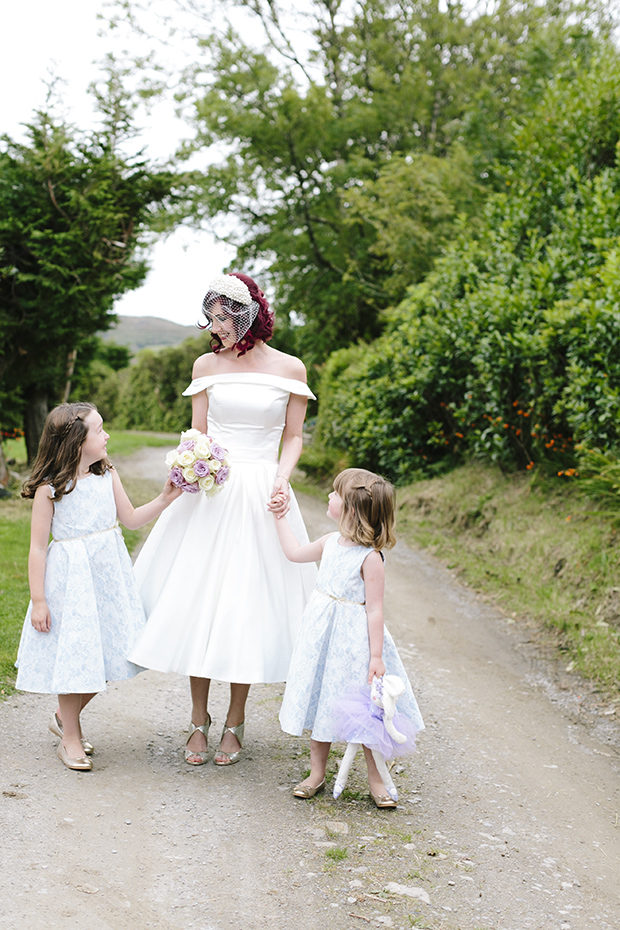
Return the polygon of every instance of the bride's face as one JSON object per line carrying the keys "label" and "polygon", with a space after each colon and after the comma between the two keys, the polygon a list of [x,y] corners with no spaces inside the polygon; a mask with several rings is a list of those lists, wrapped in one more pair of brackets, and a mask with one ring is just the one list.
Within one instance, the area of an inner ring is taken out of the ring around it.
{"label": "bride's face", "polygon": [[229,348],[236,344],[236,339],[233,321],[227,312],[218,300],[213,306],[211,331],[219,337],[224,347]]}

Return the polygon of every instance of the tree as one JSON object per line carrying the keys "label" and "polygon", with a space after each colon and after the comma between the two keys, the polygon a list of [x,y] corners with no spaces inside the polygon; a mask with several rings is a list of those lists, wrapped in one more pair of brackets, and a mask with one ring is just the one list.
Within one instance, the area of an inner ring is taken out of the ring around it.
{"label": "tree", "polygon": [[130,134],[131,110],[125,103],[117,75],[111,72],[105,91],[99,94],[104,126],[96,132],[81,133],[49,112],[38,112],[28,128],[28,141],[21,144],[3,136],[0,149],[0,390],[2,426],[24,425],[29,459],[34,456],[49,404],[68,397],[76,357],[96,332],[108,329],[115,319],[110,312],[116,297],[143,282],[147,268],[143,252],[154,210],[171,198],[175,175],[151,168],[141,156],[127,157],[120,153]]}
{"label": "tree", "polygon": [[[254,265],[275,284],[279,309],[301,323],[299,347],[309,361],[321,361],[332,348],[377,336],[383,327],[379,311],[404,297],[405,288],[425,276],[460,212],[470,216],[478,211],[480,184],[490,189],[504,183],[502,172],[514,156],[513,125],[527,116],[557,70],[586,58],[607,29],[604,16],[575,4],[501,1],[479,11],[459,2],[363,0],[353,6],[337,0],[312,0],[310,7],[312,50],[303,60],[282,26],[282,14],[274,0],[246,0],[238,5],[260,19],[269,41],[265,51],[251,47],[232,31],[207,37],[201,44],[211,57],[194,67],[188,91],[195,106],[196,138],[187,151],[218,144],[225,153],[195,188],[195,217],[221,224],[238,249],[236,265]],[[391,190],[399,201],[393,222],[387,214]],[[451,159],[453,169],[462,152],[456,174],[433,160]]]}

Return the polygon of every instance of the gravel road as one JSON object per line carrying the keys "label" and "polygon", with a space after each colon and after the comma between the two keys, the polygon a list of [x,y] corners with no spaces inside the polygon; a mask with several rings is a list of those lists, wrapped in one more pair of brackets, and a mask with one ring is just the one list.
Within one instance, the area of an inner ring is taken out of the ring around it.
{"label": "gravel road", "polygon": [[[183,677],[147,672],[98,696],[84,714],[85,731],[96,747],[93,772],[68,772],[55,757],[56,741],[46,729],[55,702],[48,696],[19,694],[0,704],[3,864],[0,874],[0,928],[8,930],[146,930],[221,930],[225,927],[346,930],[374,926],[438,930],[616,930],[620,925],[620,706],[603,702],[595,691],[541,652],[523,619],[507,617],[466,588],[432,558],[399,544],[387,560],[386,618],[407,667],[427,725],[416,754],[394,770],[401,799],[397,811],[377,811],[367,797],[361,758],[356,761],[346,798],[334,801],[330,791],[306,803],[292,797],[291,786],[306,773],[309,741],[285,736],[276,721],[283,686],[256,686],[250,693],[243,760],[229,768],[185,766],[182,751],[188,719],[188,685]],[[160,479],[162,450],[152,450],[118,463],[121,475]],[[323,503],[304,496],[301,501],[311,538],[330,528]],[[214,683],[210,748],[214,750],[226,707],[227,686]]]}

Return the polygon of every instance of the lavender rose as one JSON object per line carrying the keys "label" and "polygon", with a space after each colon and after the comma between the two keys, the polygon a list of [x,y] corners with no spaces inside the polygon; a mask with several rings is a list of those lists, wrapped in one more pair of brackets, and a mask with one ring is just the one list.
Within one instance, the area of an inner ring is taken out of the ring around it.
{"label": "lavender rose", "polygon": [[226,455],[226,451],[216,443],[212,443],[211,448],[211,453],[213,457],[221,461],[225,459]]}
{"label": "lavender rose", "polygon": [[194,440],[186,440],[178,444],[177,451],[193,451],[195,444]]}
{"label": "lavender rose", "polygon": [[219,485],[223,484],[227,479],[229,475],[230,469],[226,466],[224,466],[215,473],[215,484]]}
{"label": "lavender rose", "polygon": [[183,477],[182,469],[178,466],[176,466],[171,469],[169,477],[172,483],[173,484],[178,487],[183,487],[185,483]]}
{"label": "lavender rose", "polygon": [[204,460],[198,459],[193,466],[194,473],[199,477],[203,477],[209,473],[209,466]]}

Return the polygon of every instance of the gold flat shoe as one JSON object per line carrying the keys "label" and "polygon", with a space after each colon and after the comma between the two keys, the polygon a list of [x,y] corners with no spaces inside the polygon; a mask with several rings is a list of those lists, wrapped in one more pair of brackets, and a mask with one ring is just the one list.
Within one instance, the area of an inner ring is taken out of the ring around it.
{"label": "gold flat shoe", "polygon": [[[56,736],[62,739],[64,735],[62,722],[59,719],[56,712],[54,712],[49,725],[49,730]],[[82,747],[86,755],[92,755],[94,752],[94,747],[87,739],[83,738],[81,740]]]}
{"label": "gold flat shoe", "polygon": [[324,778],[318,786],[314,787],[308,785],[298,784],[293,790],[293,795],[298,798],[309,799],[313,797],[320,792],[323,791],[326,785],[326,779]]}
{"label": "gold flat shoe", "polygon": [[57,754],[59,758],[67,768],[74,770],[92,770],[93,766],[92,761],[84,755],[84,756],[76,759],[69,757],[61,741],[58,747]]}
{"label": "gold flat shoe", "polygon": [[222,766],[233,764],[238,761],[243,743],[244,733],[244,721],[235,727],[224,726],[220,739],[220,743],[226,733],[229,732],[235,736],[239,742],[241,748],[235,752],[229,754],[219,748],[216,755],[224,756],[225,760],[219,761],[216,757],[213,762],[217,765]]}
{"label": "gold flat shoe", "polygon": [[[199,751],[189,750],[186,743],[185,754],[185,761],[187,764],[197,766],[205,764],[207,760],[207,751]],[[209,713],[206,725],[197,726],[190,722],[188,742],[194,732],[198,731],[202,732],[205,737],[205,740],[208,741],[208,733],[212,721]],[[190,757],[198,757],[199,761],[195,761]]]}
{"label": "gold flat shoe", "polygon": [[395,809],[397,806],[397,802],[387,794],[381,795],[376,795],[369,789],[369,794],[378,809]]}

